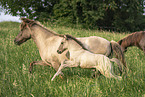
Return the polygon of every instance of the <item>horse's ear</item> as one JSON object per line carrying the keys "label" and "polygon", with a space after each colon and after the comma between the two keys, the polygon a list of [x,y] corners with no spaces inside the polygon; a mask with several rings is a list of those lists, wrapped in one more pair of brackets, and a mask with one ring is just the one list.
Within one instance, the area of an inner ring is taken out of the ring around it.
{"label": "horse's ear", "polygon": [[67,36],[65,35],[64,36],[64,37],[67,41]]}
{"label": "horse's ear", "polygon": [[25,18],[21,18],[22,21],[26,23],[29,23],[33,21],[33,20]]}
{"label": "horse's ear", "polygon": [[21,20],[23,21],[27,18],[23,18],[22,16]]}
{"label": "horse's ear", "polygon": [[26,18],[22,18],[20,19],[24,22],[27,22],[29,20]]}

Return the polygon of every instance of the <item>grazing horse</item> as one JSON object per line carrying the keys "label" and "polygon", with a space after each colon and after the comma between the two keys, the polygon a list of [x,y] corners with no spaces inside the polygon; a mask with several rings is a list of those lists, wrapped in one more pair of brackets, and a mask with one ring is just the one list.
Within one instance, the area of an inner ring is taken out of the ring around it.
{"label": "grazing horse", "polygon": [[[14,40],[15,44],[20,45],[28,40],[32,38],[36,44],[39,50],[39,51],[42,61],[34,61],[30,63],[30,67],[29,70],[31,74],[33,65],[42,65],[47,66],[47,65],[51,66],[57,71],[61,63],[64,59],[68,59],[68,55],[66,58],[67,51],[62,54],[61,55],[57,53],[57,48],[58,48],[61,41],[63,37],[63,35],[58,34],[53,31],[51,31],[48,29],[44,27],[39,22],[32,20],[24,18],[21,18],[22,22],[20,26],[21,31],[19,33]],[[111,42],[111,43],[108,41],[106,39],[95,36],[90,36],[92,37],[88,37],[78,38],[86,47],[87,48],[91,51],[95,53],[100,53],[105,55],[108,56],[114,51],[116,55],[120,58],[123,64],[125,64],[124,57],[124,55],[123,55],[120,47],[118,43],[116,42]]]}
{"label": "grazing horse", "polygon": [[145,55],[145,31],[139,31],[141,32],[137,32],[130,34],[126,37],[118,41],[118,42],[121,46],[123,52],[126,52],[128,47],[135,46],[136,46],[140,49],[143,50],[143,51]]}
{"label": "grazing horse", "polygon": [[122,79],[122,77],[120,76],[114,75],[112,68],[113,68],[111,62],[109,61],[113,61],[116,62],[115,59],[118,60],[117,63],[118,63],[119,60],[115,58],[111,59],[110,59],[104,55],[102,54],[95,54],[91,52],[87,49],[84,46],[80,41],[73,37],[69,35],[64,35],[64,38],[63,38],[59,47],[57,51],[60,54],[64,52],[66,50],[68,50],[70,53],[70,60],[63,60],[65,61],[61,63],[61,65],[56,73],[51,80],[53,81],[54,78],[61,73],[61,70],[66,67],[78,67],[78,66],[82,68],[96,68],[94,69],[101,71],[99,72],[105,76],[105,77],[118,79]]}

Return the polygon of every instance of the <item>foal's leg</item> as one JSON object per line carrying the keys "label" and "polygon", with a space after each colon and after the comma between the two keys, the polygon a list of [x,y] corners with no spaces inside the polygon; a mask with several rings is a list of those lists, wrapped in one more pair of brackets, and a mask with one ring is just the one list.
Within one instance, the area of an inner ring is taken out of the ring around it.
{"label": "foal's leg", "polygon": [[60,74],[62,69],[66,67],[77,67],[79,65],[75,65],[75,62],[73,61],[63,61],[61,64],[61,65],[58,70],[55,74],[51,80],[51,81],[55,80],[53,79]]}
{"label": "foal's leg", "polygon": [[33,65],[38,65],[49,66],[47,65],[51,66],[51,64],[49,63],[47,63],[41,60],[42,61],[34,61],[30,63],[29,72],[32,73]]}
{"label": "foal's leg", "polygon": [[[53,68],[54,68],[57,72],[60,66],[60,62],[56,61],[58,60],[54,61],[54,59],[51,63]],[[60,73],[58,73],[62,75],[59,75],[62,80],[63,78],[62,74],[63,76],[63,74],[60,70]],[[62,62],[63,62],[63,61],[62,60]]]}
{"label": "foal's leg", "polygon": [[62,69],[64,68],[64,64],[62,63],[58,70],[55,74],[51,80],[51,81],[55,80],[53,79],[60,74]]}

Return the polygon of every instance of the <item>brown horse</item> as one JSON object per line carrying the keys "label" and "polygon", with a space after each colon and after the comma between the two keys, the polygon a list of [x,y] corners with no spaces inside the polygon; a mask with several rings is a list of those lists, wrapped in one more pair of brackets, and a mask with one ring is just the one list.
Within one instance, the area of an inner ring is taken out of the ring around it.
{"label": "brown horse", "polygon": [[[67,59],[66,54],[69,51],[65,50],[67,51],[62,54],[58,54],[57,51],[57,49],[59,46],[63,37],[63,35],[58,34],[55,32],[48,29],[44,27],[40,23],[33,20],[28,19],[24,18],[21,18],[22,22],[20,27],[21,30],[14,40],[15,44],[20,45],[28,40],[32,38],[36,44],[39,50],[39,51],[42,61],[35,61],[30,64],[30,73],[32,70],[33,65],[42,65],[46,66],[47,65],[51,66],[57,71],[59,67],[61,62],[65,60],[63,59]],[[116,42],[111,42],[111,43],[105,39],[95,36],[91,37],[86,37],[78,38],[87,48],[88,49],[93,52],[98,53],[100,50],[105,52],[100,52],[102,54],[106,55],[107,52],[107,56],[111,54],[109,53],[113,53],[111,52],[113,51],[111,50],[116,48],[118,50],[113,50],[114,52],[120,54],[121,57],[120,57],[125,63],[124,58],[124,57],[122,53],[120,45]],[[105,44],[107,45],[104,45]],[[104,49],[106,50],[103,50]]]}
{"label": "brown horse", "polygon": [[137,32],[130,34],[126,37],[118,41],[119,44],[121,45],[123,53],[124,52],[126,52],[128,47],[135,46],[136,46],[140,49],[143,50],[143,51],[145,55],[145,31],[139,31],[141,32]]}

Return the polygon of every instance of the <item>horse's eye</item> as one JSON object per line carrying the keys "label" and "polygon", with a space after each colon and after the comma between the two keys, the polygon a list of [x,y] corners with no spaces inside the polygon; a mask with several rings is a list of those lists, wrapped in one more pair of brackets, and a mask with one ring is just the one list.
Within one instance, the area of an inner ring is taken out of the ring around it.
{"label": "horse's eye", "polygon": [[60,43],[63,44],[63,42]]}

